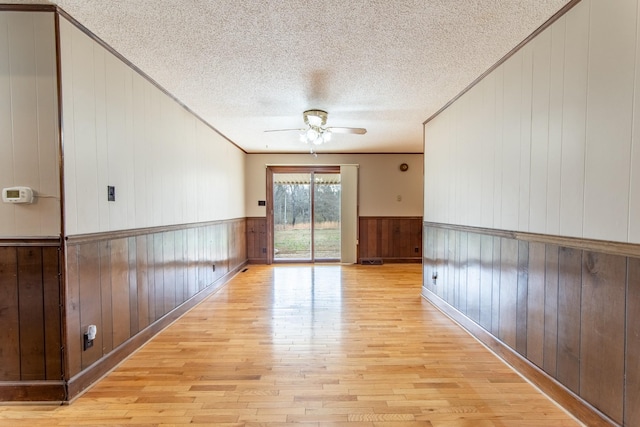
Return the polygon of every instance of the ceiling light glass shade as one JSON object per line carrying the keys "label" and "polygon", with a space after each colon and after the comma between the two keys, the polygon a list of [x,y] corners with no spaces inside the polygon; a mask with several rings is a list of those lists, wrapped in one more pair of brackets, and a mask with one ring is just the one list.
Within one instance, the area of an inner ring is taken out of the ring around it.
{"label": "ceiling light glass shade", "polygon": [[323,143],[326,143],[330,141],[332,137],[332,135],[331,131],[327,130],[322,133],[322,137]]}
{"label": "ceiling light glass shade", "polygon": [[315,129],[311,128],[310,128],[306,131],[305,135],[306,141],[309,142],[315,141],[321,135]]}
{"label": "ceiling light glass shade", "polygon": [[[332,139],[332,134],[330,130],[325,129],[320,126],[316,126],[311,123],[310,119],[309,128],[303,131],[300,135],[300,140],[305,143],[317,146],[328,142]],[[311,120],[312,116],[309,117]],[[313,148],[312,151],[313,154]]]}

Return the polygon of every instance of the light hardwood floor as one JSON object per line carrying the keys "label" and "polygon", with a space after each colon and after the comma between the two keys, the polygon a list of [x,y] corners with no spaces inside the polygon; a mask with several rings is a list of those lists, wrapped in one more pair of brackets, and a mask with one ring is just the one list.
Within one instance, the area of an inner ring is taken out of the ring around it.
{"label": "light hardwood floor", "polygon": [[422,266],[415,264],[372,266],[306,265],[252,266],[159,335],[69,406],[0,406],[0,426],[137,425],[275,425],[282,424],[372,426],[422,425],[430,426],[579,426],[570,416],[524,380],[420,296]]}

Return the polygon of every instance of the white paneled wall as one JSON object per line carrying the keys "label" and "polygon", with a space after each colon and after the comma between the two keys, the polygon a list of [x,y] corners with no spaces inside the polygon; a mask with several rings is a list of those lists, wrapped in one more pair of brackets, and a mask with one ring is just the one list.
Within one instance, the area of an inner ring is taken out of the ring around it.
{"label": "white paneled wall", "polygon": [[[635,242],[640,242],[640,223],[637,219],[640,215],[640,90],[635,90],[633,96],[634,96],[633,103],[634,107],[633,114],[632,147],[630,160],[631,164],[629,211],[629,240]],[[634,87],[640,87],[640,67],[636,66],[635,71]],[[640,59],[640,43],[636,43],[635,57]],[[639,6],[637,22],[640,22],[640,8]]]}
{"label": "white paneled wall", "polygon": [[588,67],[589,7],[583,5],[574,9],[566,17],[565,49],[563,95],[562,128],[562,145],[560,203],[560,227],[559,234],[574,237],[581,237],[584,221],[584,172],[585,158],[587,87]]}
{"label": "white paneled wall", "polygon": [[[145,79],[66,20],[61,19],[61,42],[65,168],[65,202],[66,231],[69,235],[209,221],[244,217],[244,153],[206,125]],[[116,202],[107,201],[107,186],[115,186]]]}
{"label": "white paneled wall", "polygon": [[15,237],[36,237],[61,236],[59,168],[58,164],[57,91],[55,48],[54,14],[46,12],[29,12],[1,11],[0,16],[0,188],[16,186],[27,186],[33,188],[38,196],[34,204],[26,205],[0,204],[0,238]]}
{"label": "white paneled wall", "polygon": [[635,58],[637,9],[637,0],[620,0],[612,4],[592,0],[590,17],[586,133],[586,142],[584,233],[597,238],[623,240],[628,237],[629,207],[630,157],[632,126]]}
{"label": "white paneled wall", "polygon": [[614,2],[583,0],[496,69],[439,115],[425,125],[425,217],[427,221],[625,242],[640,243],[640,67],[639,0],[622,0]]}

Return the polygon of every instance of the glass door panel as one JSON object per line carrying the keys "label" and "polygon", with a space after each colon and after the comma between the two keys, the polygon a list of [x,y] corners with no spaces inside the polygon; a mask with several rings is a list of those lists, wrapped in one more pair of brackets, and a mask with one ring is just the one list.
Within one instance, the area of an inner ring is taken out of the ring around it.
{"label": "glass door panel", "polygon": [[289,260],[312,260],[312,236],[311,207],[312,203],[311,196],[311,173],[273,173],[273,200],[274,248],[274,260],[284,261]]}
{"label": "glass door panel", "polygon": [[341,186],[339,173],[314,173],[314,195],[313,199],[314,217],[313,237],[314,241],[314,260],[339,260],[341,247],[340,232],[341,234],[340,215]]}

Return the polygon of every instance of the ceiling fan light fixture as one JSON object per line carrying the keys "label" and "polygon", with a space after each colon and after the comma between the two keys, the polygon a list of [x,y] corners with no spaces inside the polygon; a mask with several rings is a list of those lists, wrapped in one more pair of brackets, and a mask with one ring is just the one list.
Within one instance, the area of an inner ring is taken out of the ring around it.
{"label": "ceiling fan light fixture", "polygon": [[301,140],[307,144],[318,146],[328,142],[331,140],[331,131],[325,127],[328,113],[323,110],[308,110],[303,113],[304,121],[308,128],[301,133]]}
{"label": "ceiling fan light fixture", "polygon": [[368,132],[363,128],[337,127],[326,127],[328,113],[323,110],[311,109],[303,112],[303,117],[306,128],[300,129],[282,129],[268,130],[264,132],[293,131],[298,131],[301,142],[312,146],[311,153],[315,155],[313,146],[318,146],[327,143],[331,141],[333,132],[344,134],[357,134],[362,135]]}

